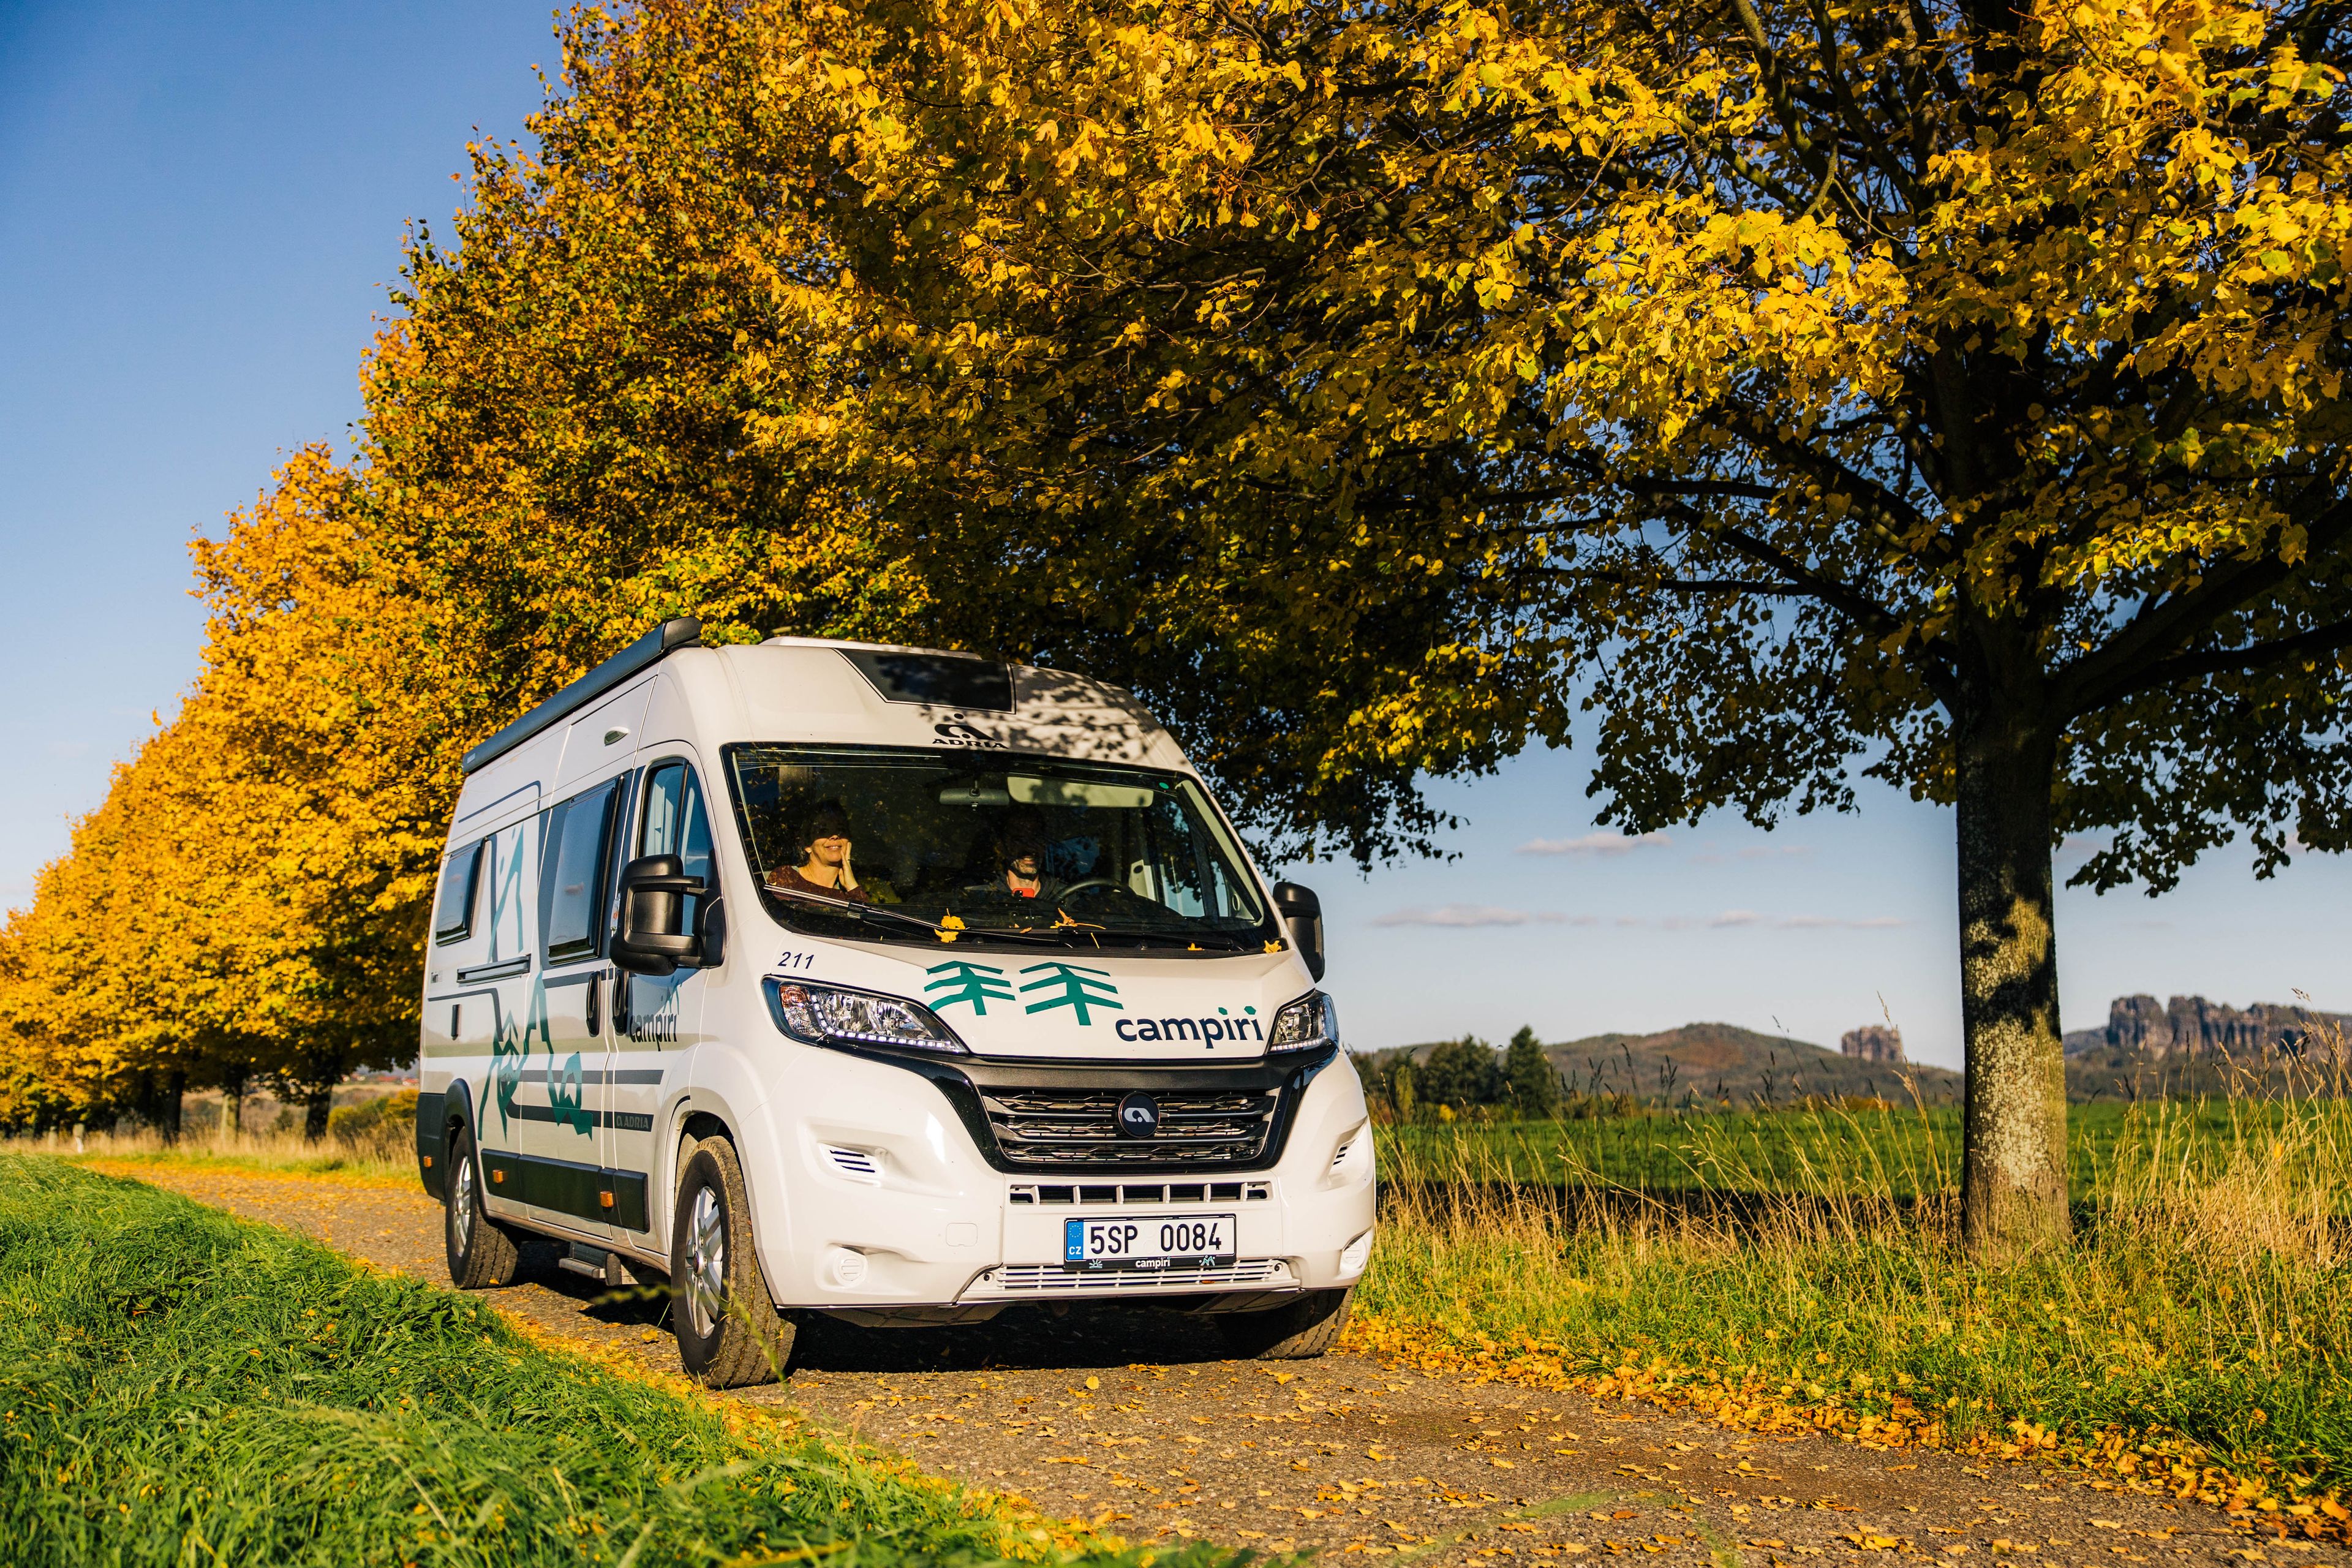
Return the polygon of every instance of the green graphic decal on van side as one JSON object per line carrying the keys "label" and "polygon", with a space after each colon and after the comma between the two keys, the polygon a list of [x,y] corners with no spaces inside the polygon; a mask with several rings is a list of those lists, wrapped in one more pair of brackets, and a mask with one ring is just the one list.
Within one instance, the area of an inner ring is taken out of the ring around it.
{"label": "green graphic decal on van side", "polygon": [[543,982],[533,978],[528,1012],[517,1031],[512,1026],[512,1015],[501,1012],[498,1029],[491,1042],[491,1078],[500,1117],[500,1131],[503,1137],[515,1115],[515,1100],[526,1062],[535,1047],[533,1038],[549,1048],[552,1068],[551,1030],[548,1016]]}
{"label": "green graphic decal on van side", "polygon": [[559,1082],[552,1069],[552,1054],[551,1050],[550,1101],[554,1120],[558,1125],[569,1124],[577,1134],[591,1135],[595,1125],[594,1113],[584,1109],[583,1077],[581,1053],[573,1053],[564,1067]]}
{"label": "green graphic decal on van side", "polygon": [[927,968],[926,974],[942,977],[926,982],[925,994],[939,992],[944,994],[929,999],[929,1005],[938,1011],[958,1003],[970,1004],[976,1016],[985,1016],[987,1001],[1013,1001],[1015,996],[999,967],[960,961],[953,961]]}
{"label": "green graphic decal on van side", "polygon": [[1123,1005],[1110,998],[1117,996],[1117,986],[1108,979],[1108,972],[1055,961],[1024,967],[1020,973],[1024,975],[1038,973],[1043,977],[1020,986],[1022,994],[1058,986],[1061,993],[1025,1005],[1025,1013],[1034,1014],[1062,1006],[1072,1007],[1081,1026],[1091,1026],[1090,1007],[1115,1011],[1123,1010]]}

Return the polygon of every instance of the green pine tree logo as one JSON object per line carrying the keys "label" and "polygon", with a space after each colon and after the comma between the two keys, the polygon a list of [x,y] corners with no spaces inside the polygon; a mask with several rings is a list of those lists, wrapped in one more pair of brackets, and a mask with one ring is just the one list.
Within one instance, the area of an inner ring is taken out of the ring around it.
{"label": "green pine tree logo", "polygon": [[1081,1026],[1092,1024],[1089,1009],[1123,1010],[1122,1005],[1115,1000],[1117,987],[1108,979],[1108,972],[1055,961],[1025,967],[1020,973],[1024,975],[1040,974],[1041,978],[1020,986],[1022,994],[1059,987],[1059,992],[1025,1005],[1025,1011],[1031,1015],[1065,1005],[1073,1009]]}
{"label": "green pine tree logo", "polygon": [[927,968],[926,974],[940,977],[927,982],[924,990],[935,1012],[960,1002],[971,1005],[976,1016],[985,1016],[987,1001],[1014,1001],[1014,995],[1001,968],[961,961],[952,961]]}

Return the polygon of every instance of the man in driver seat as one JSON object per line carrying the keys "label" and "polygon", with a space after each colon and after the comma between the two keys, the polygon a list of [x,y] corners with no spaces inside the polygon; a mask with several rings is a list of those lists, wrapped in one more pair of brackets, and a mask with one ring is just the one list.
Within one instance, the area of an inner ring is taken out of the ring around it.
{"label": "man in driver seat", "polygon": [[1003,889],[1014,897],[1034,900],[1043,895],[1048,885],[1044,870],[1047,847],[1045,837],[1034,822],[1016,821],[1003,833],[999,859],[1003,873]]}

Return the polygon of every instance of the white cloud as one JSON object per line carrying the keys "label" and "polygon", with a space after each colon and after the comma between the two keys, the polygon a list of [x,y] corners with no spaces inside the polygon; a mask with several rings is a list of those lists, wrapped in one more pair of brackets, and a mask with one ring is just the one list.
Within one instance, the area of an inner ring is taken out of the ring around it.
{"label": "white cloud", "polygon": [[1404,909],[1376,917],[1371,923],[1381,927],[1424,926],[1464,928],[1523,925],[1532,923],[1591,923],[1591,917],[1571,917],[1555,912],[1534,912],[1494,906],[1450,904],[1432,909]]}
{"label": "white cloud", "polygon": [[1537,838],[1518,847],[1517,853],[1533,855],[1619,855],[1643,847],[1662,847],[1673,842],[1662,830],[1635,836],[1612,833],[1596,833],[1574,838]]}
{"label": "white cloud", "polygon": [[1708,917],[1686,916],[1670,916],[1660,922],[1663,929],[1673,931],[1734,929],[1758,926],[1765,923],[1765,918],[1756,911],[1738,909],[1722,911]]}
{"label": "white cloud", "polygon": [[1876,930],[1903,928],[1910,924],[1908,921],[1895,917],[1874,917],[1856,919],[1809,915],[1784,916],[1773,922],[1777,928],[1787,930]]}

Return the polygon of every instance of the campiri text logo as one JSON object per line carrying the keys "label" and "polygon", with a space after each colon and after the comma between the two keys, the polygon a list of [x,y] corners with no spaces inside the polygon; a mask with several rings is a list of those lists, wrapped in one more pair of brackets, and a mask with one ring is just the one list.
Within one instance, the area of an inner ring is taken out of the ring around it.
{"label": "campiri text logo", "polygon": [[1119,1019],[1114,1028],[1121,1041],[1171,1043],[1181,1040],[1197,1040],[1212,1050],[1220,1041],[1263,1042],[1265,1037],[1255,1006],[1248,1006],[1237,1017],[1222,1006],[1215,1016]]}

